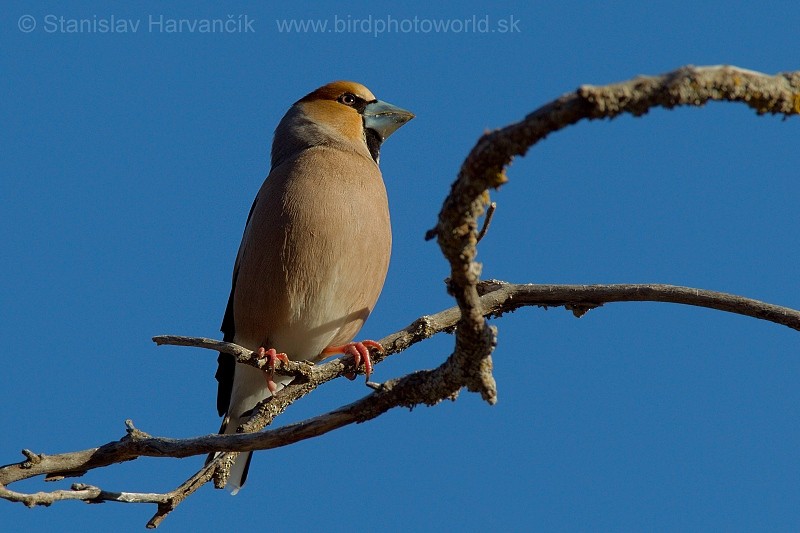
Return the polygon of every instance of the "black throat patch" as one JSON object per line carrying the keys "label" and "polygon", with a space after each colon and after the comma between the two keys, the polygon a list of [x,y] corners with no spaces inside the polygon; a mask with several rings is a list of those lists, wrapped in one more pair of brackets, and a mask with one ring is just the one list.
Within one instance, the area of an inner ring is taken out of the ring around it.
{"label": "black throat patch", "polygon": [[380,149],[381,145],[383,141],[378,133],[371,129],[365,128],[365,140],[369,151],[373,159],[377,163],[379,163]]}

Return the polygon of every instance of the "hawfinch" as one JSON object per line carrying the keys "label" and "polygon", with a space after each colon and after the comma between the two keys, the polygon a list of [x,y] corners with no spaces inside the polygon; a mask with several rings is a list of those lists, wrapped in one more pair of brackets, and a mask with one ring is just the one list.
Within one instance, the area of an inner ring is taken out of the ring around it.
{"label": "hawfinch", "polygon": [[[391,232],[386,191],[378,165],[380,146],[390,135],[415,115],[378,99],[362,84],[339,80],[319,88],[293,104],[275,130],[271,156],[271,169],[252,205],[233,270],[232,287],[221,328],[225,339],[268,357],[273,368],[276,359],[317,361],[336,353],[351,353],[358,364],[363,361],[368,378],[371,368],[368,347],[381,347],[373,341],[352,342],[376,303],[387,273],[391,246]],[[224,417],[220,433],[232,433],[250,415],[255,405],[290,382],[292,377],[278,377],[247,365],[236,364],[232,356],[220,353],[216,375],[218,382],[217,410]],[[234,495],[245,482],[252,453],[241,453],[233,466],[226,486]]]}

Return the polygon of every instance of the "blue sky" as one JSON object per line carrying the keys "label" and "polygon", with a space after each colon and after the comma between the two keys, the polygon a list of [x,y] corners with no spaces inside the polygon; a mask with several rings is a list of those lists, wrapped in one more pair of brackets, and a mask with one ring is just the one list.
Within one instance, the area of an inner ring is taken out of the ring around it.
{"label": "blue sky", "polygon": [[[0,374],[0,464],[18,461],[21,447],[48,454],[88,448],[123,436],[126,417],[155,436],[190,437],[217,430],[213,353],[152,345],[151,336],[164,333],[218,337],[234,259],[249,206],[267,171],[272,130],[293,100],[334,79],[358,79],[380,98],[415,112],[418,118],[390,138],[381,154],[393,217],[394,247],[388,281],[362,337],[379,338],[452,303],[442,282],[448,271],[436,245],[423,240],[464,157],[484,130],[503,126],[581,84],[603,84],[693,64],[732,64],[769,73],[798,69],[800,12],[793,3],[712,2],[680,6],[640,2],[506,4],[406,2],[402,7],[354,1],[340,7],[236,3],[3,3],[0,9],[0,238],[4,248],[0,271],[0,322],[7,370]],[[722,313],[668,304],[612,304],[577,320],[561,309],[525,309],[501,318],[495,365],[500,402],[492,408],[466,392],[454,403],[391,412],[377,420],[280,450],[258,453],[246,488],[235,498],[206,486],[189,499],[160,527],[167,531],[268,528],[273,531],[612,530],[796,530],[800,521],[800,386],[800,336],[785,327]],[[711,104],[702,109],[656,110],[644,117],[581,124],[551,136],[509,167],[510,182],[492,197],[500,204],[490,232],[478,250],[486,278],[545,283],[662,282],[728,291],[799,309],[797,213],[800,121],[758,116],[739,104]],[[32,510],[0,501],[0,520],[33,533],[73,522],[86,531],[140,531],[154,510],[151,506],[62,504]],[[145,459],[93,472],[81,480],[111,490],[168,491],[193,473],[203,460]],[[438,365],[452,349],[452,337],[443,335],[378,365],[373,379],[382,380]],[[337,380],[291,407],[282,423],[322,413],[368,394],[361,381]],[[422,32],[375,32],[377,20],[462,21],[474,18],[494,29],[517,20],[519,32]],[[249,31],[166,33],[150,20],[229,18]],[[58,20],[109,18],[140,21],[137,33],[66,33]],[[333,26],[348,17],[373,21],[353,32],[280,33],[278,22],[311,19]],[[23,482],[13,488],[39,491],[41,482]]]}

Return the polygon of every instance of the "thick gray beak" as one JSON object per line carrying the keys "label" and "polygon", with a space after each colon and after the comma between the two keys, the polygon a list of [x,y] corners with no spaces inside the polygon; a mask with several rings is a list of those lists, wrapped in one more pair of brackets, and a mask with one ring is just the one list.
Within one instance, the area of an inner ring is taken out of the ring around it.
{"label": "thick gray beak", "polygon": [[414,118],[414,114],[410,112],[382,101],[378,100],[367,105],[363,113],[365,128],[374,130],[384,140],[404,124]]}

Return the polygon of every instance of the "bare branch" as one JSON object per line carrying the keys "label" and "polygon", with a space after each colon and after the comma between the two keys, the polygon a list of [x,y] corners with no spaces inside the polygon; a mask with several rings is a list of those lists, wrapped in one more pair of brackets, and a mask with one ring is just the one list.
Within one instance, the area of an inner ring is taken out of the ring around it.
{"label": "bare branch", "polygon": [[[653,284],[587,285],[557,285],[513,284],[495,280],[486,280],[477,287],[482,294],[478,299],[482,316],[496,316],[528,306],[598,307],[611,302],[638,301],[667,302],[691,305],[730,312],[765,320],[800,330],[800,311],[730,294],[687,287]],[[339,427],[342,412],[350,412],[350,407],[346,406],[327,415],[269,432],[261,433],[262,437],[254,439],[247,435],[211,435],[189,439],[168,439],[151,436],[137,429],[128,420],[126,437],[97,448],[57,455],[36,454],[29,450],[23,450],[27,460],[20,463],[0,467],[0,484],[6,485],[19,480],[41,475],[69,477],[82,474],[92,469],[143,456],[158,457],[184,457],[222,451],[247,451],[279,447],[296,442],[298,435],[314,436],[318,428]],[[438,333],[450,331],[459,321],[459,309],[454,307],[429,316],[421,317],[404,329],[381,339],[387,351],[374,357],[376,363]],[[352,362],[343,356],[313,368],[308,382],[291,384],[279,392],[270,403],[289,404],[326,382],[352,370]],[[433,395],[415,394],[413,403],[409,391],[398,392],[399,383],[408,378],[418,380],[421,373],[414,373],[400,380],[377,385],[377,392],[358,401],[368,402],[377,397],[399,399],[395,406],[432,405],[453,393],[448,388]],[[218,343],[202,338],[165,336],[156,338],[160,341],[168,338],[176,344],[205,347],[216,351]],[[375,408],[359,404],[362,413],[372,413]],[[355,421],[363,421],[373,417],[365,414]],[[243,353],[250,351],[237,346]],[[336,422],[325,419],[330,415]]]}
{"label": "bare branch", "polygon": [[588,310],[613,302],[659,302],[689,305],[733,313],[773,322],[800,331],[800,311],[732,294],[681,286],[658,284],[565,285],[529,284],[512,284],[496,280],[485,280],[478,285],[478,290],[482,296],[480,300],[485,316],[498,316],[502,313],[526,306],[563,306],[574,313],[576,309]]}
{"label": "bare branch", "polygon": [[[491,211],[487,214],[482,231],[478,232],[478,220],[490,202],[488,191],[507,182],[504,167],[547,135],[584,119],[612,118],[626,112],[640,117],[653,107],[700,106],[711,100],[741,101],[761,114],[800,115],[800,71],[772,76],[728,66],[686,67],[660,76],[643,77],[603,87],[585,86],[538,109],[520,122],[484,135],[467,157],[440,212],[437,226],[427,235],[435,235],[452,271],[448,287],[458,306],[416,320],[406,328],[380,340],[387,352],[372,354],[374,364],[442,331],[456,332],[455,349],[445,362],[433,370],[420,371],[380,384],[369,384],[373,392],[360,400],[320,416],[272,430],[260,432],[289,405],[327,381],[355,371],[351,357],[343,357],[316,366],[301,362],[278,363],[275,371],[297,377],[290,385],[258,405],[253,416],[232,435],[209,435],[188,439],[173,439],[150,436],[126,421],[127,433],[122,439],[91,449],[49,456],[23,449],[24,461],[0,467],[0,498],[30,506],[47,505],[64,499],[94,502],[156,503],[159,509],[147,525],[154,528],[189,495],[213,478],[217,484],[224,482],[226,469],[237,452],[276,448],[314,437],[344,426],[369,420],[395,407],[431,406],[445,399],[454,399],[463,387],[480,394],[489,403],[497,402],[497,389],[492,373],[492,356],[497,334],[485,319],[526,306],[563,306],[578,317],[606,303],[626,301],[655,301],[693,305],[755,317],[800,330],[800,311],[728,294],[671,285],[518,285],[492,280],[480,282],[481,265],[475,262],[477,244],[491,223]],[[75,484],[68,490],[24,494],[7,489],[9,483],[41,475],[50,480],[83,475],[90,470],[142,457],[184,457],[223,452],[174,490],[164,494],[113,492],[89,485]],[[152,339],[159,344],[194,346],[232,354],[238,362],[261,368],[265,365],[253,352],[237,345],[204,338],[161,336]]]}
{"label": "bare branch", "polygon": [[[475,262],[477,240],[477,222],[489,200],[489,190],[507,183],[505,168],[515,156],[524,155],[529,148],[550,134],[585,119],[613,118],[626,112],[639,117],[654,107],[701,106],[710,100],[743,102],[759,114],[772,113],[787,116],[800,114],[800,72],[789,72],[772,76],[731,66],[687,67],[658,76],[640,77],[624,82],[601,87],[585,85],[536,110],[520,122],[484,135],[466,158],[443,206],[436,227],[427,233],[428,237],[436,235],[441,249],[451,267],[449,291],[455,298],[463,317],[457,329],[454,365],[463,373],[465,386],[470,390],[479,392],[490,403],[496,402],[496,388],[491,372],[492,335],[482,313],[477,288],[482,265]],[[586,310],[575,309],[579,315]]]}
{"label": "bare branch", "polygon": [[[127,435],[122,439],[97,448],[57,455],[46,455],[24,450],[26,462],[0,467],[0,497],[30,506],[49,505],[56,501],[69,499],[90,502],[112,501],[128,503],[156,503],[159,509],[147,526],[155,527],[188,496],[213,478],[216,467],[232,457],[232,453],[224,453],[171,492],[162,494],[113,492],[78,483],[69,490],[24,494],[9,490],[4,486],[12,482],[44,474],[50,479],[80,475],[92,469],[145,456],[156,457],[184,457],[215,452],[237,452],[276,448],[321,435],[349,424],[367,421],[395,407],[411,407],[422,404],[433,405],[444,399],[455,398],[462,384],[454,378],[452,357],[434,370],[416,372],[402,378],[371,386],[375,389],[373,393],[353,403],[312,419],[269,431],[231,435],[211,435],[189,439],[170,439],[150,436],[126,421]],[[496,280],[488,280],[477,285],[482,316],[495,316],[527,306],[563,306],[569,309],[591,309],[610,302],[637,301],[669,302],[692,305],[736,313],[770,321],[800,330],[800,311],[729,294],[686,287],[666,285],[554,285],[512,284]],[[380,340],[386,348],[386,354],[376,354],[375,363],[437,333],[451,330],[459,322],[460,310],[455,306],[431,316],[421,317],[406,328]],[[354,369],[345,358],[340,358],[313,368],[307,382],[293,383],[265,403],[265,412],[279,411],[325,382]],[[249,356],[251,352],[239,346],[203,338],[164,336],[155,338],[157,343],[202,347],[217,351],[223,343],[226,349],[241,354],[244,362],[257,366],[257,361]],[[271,421],[271,416],[250,419],[243,429],[256,432]]]}
{"label": "bare branch", "polygon": [[156,528],[167,516],[171,512],[184,500],[212,478],[217,462],[223,459],[226,454],[221,454],[218,458],[206,465],[191,477],[174,490],[164,495],[163,501],[158,502],[158,507],[157,511],[151,519],[147,523],[146,527],[150,529]]}
{"label": "bare branch", "polygon": [[[168,345],[204,348],[233,355],[238,363],[247,364],[263,370],[268,370],[266,359],[261,358],[254,352],[236,344],[208,338],[190,337],[171,335],[162,335],[151,338],[158,345]],[[308,380],[311,376],[313,365],[303,361],[284,361],[278,360],[275,364],[276,373],[299,377]]]}

